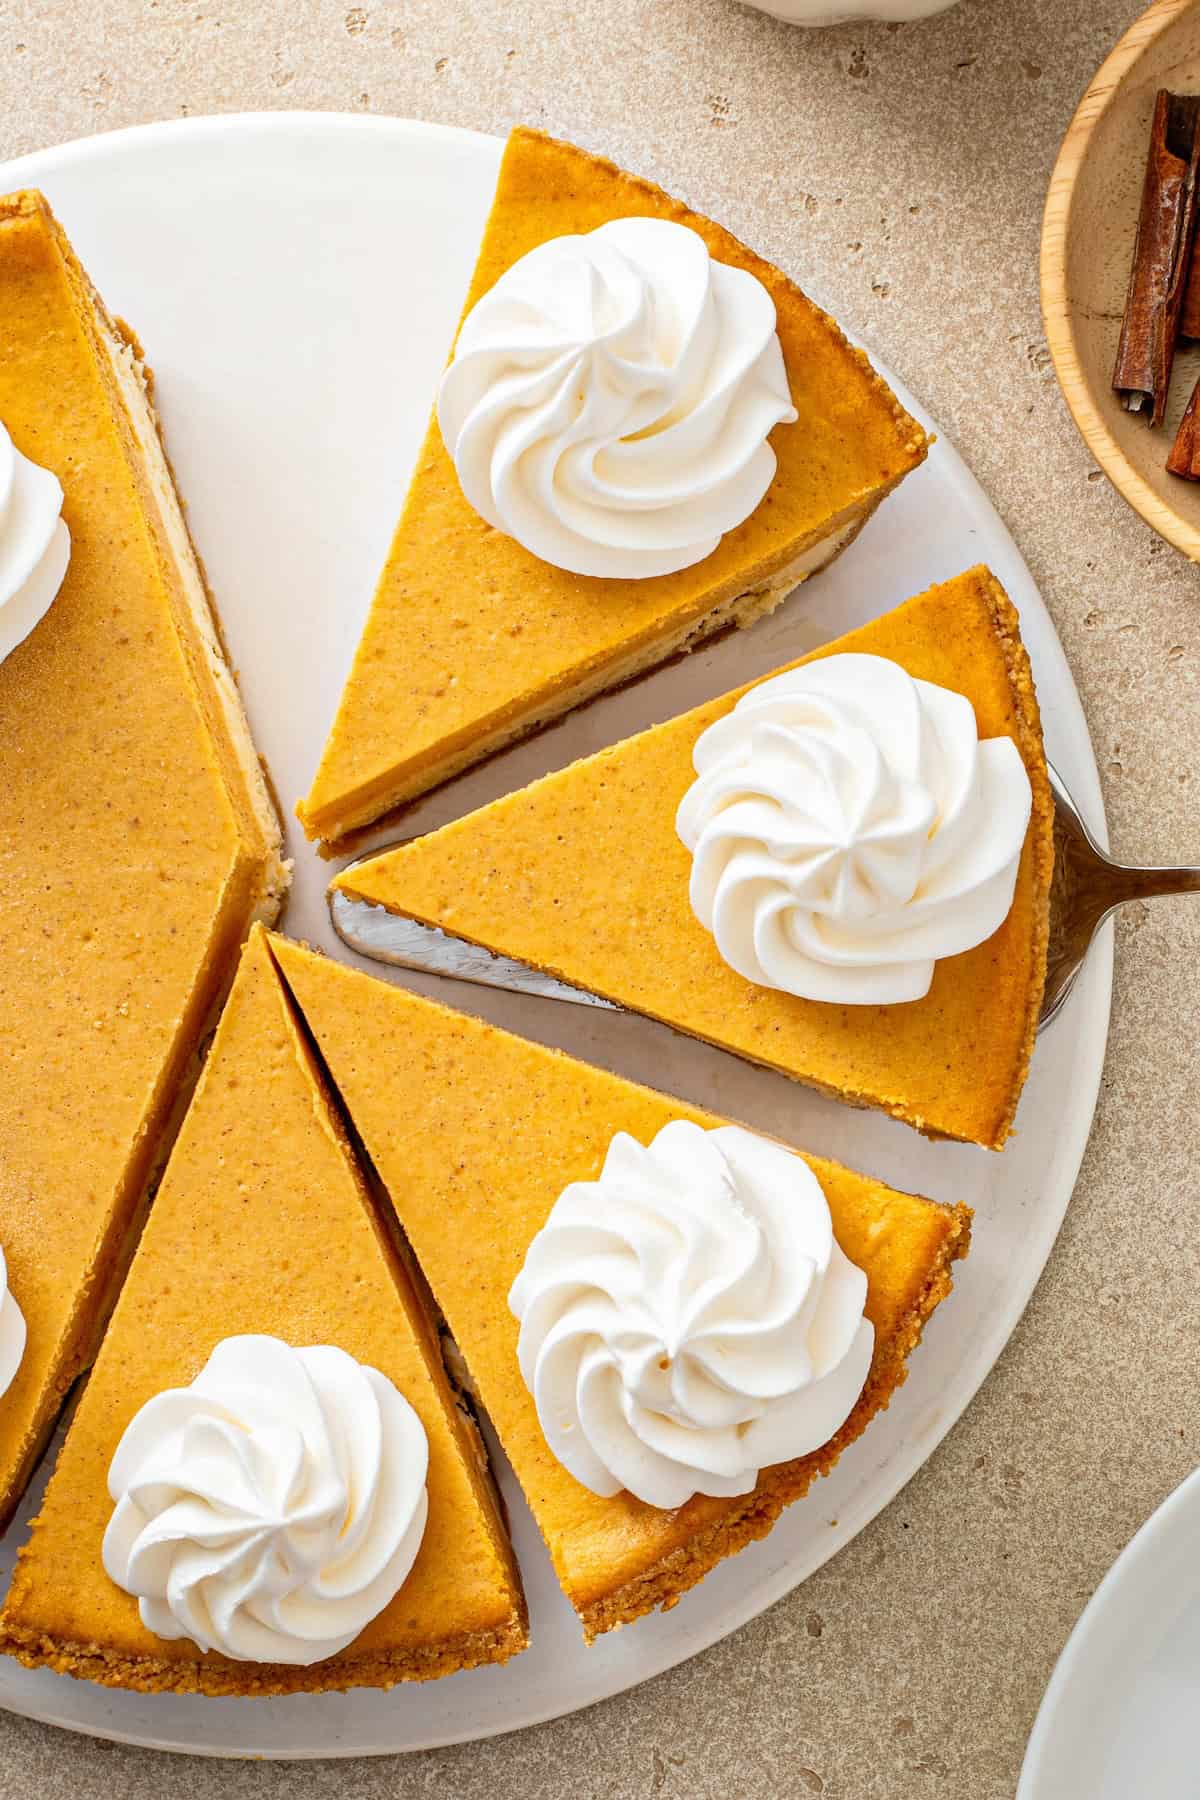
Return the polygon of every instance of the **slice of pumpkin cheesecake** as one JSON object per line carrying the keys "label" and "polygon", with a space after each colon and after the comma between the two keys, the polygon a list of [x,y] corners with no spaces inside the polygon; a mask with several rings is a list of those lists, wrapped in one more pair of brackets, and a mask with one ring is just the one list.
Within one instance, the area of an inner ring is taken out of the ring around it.
{"label": "slice of pumpkin cheesecake", "polygon": [[297,809],[308,836],[334,842],[580,703],[728,626],[749,624],[847,546],[885,495],[927,455],[926,436],[865,359],[793,282],[725,230],[655,187],[576,147],[520,127],[509,137],[456,345],[344,692],[309,793]]}
{"label": "slice of pumpkin cheesecake", "polygon": [[1033,1046],[1044,980],[1054,824],[1036,696],[1015,610],[994,578],[980,567],[935,587],[773,675],[655,726],[422,837],[345,869],[333,887],[536,968],[858,1105],[876,1106],[926,1133],[1001,1148],[1011,1127]]}
{"label": "slice of pumpkin cheesecake", "polygon": [[438,1676],[511,1656],[526,1645],[525,1603],[477,1428],[447,1380],[436,1333],[389,1224],[376,1207],[341,1129],[261,929],[253,933],[135,1258],[0,1615],[0,1647],[26,1662],[120,1688],[239,1696],[375,1686]]}
{"label": "slice of pumpkin cheesecake", "polygon": [[901,1193],[836,1164],[801,1155],[675,1100],[516,1037],[279,939],[274,952],[328,1074],[381,1181],[521,1485],[588,1638],[674,1602],[717,1563],[769,1530],[782,1509],[830,1469],[905,1379],[907,1358],[950,1284],[950,1265],[968,1249],[969,1211]]}
{"label": "slice of pumpkin cheesecake", "polygon": [[153,410],[149,376],[135,338],[108,315],[41,195],[25,191],[0,200],[0,1243],[10,1300],[26,1324],[21,1362],[0,1394],[0,1529],[15,1505],[71,1384],[91,1357],[176,1105],[253,919],[274,919],[287,884],[278,822],[177,497]]}

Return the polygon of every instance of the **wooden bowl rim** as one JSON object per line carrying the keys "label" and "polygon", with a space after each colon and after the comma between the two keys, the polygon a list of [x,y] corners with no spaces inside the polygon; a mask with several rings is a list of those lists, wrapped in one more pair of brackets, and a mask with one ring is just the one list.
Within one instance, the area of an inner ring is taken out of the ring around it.
{"label": "wooden bowl rim", "polygon": [[1076,187],[1096,129],[1130,72],[1162,34],[1183,15],[1200,7],[1200,0],[1157,0],[1131,25],[1102,64],[1085,93],[1064,136],[1049,185],[1043,219],[1040,262],[1041,305],[1048,344],[1061,390],[1083,439],[1115,488],[1152,528],[1194,562],[1200,562],[1200,529],[1173,509],[1130,463],[1091,397],[1083,370],[1066,285],[1066,252]]}

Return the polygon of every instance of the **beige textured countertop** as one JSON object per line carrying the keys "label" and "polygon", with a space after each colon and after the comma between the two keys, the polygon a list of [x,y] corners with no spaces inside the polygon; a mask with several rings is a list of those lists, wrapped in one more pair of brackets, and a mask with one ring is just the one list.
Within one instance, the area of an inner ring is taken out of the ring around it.
{"label": "beige textured countertop", "polygon": [[[87,5],[0,2],[0,157],[146,119],[256,108],[372,109],[501,131],[521,119],[576,138],[690,197],[815,287],[923,398],[988,488],[1040,580],[1081,688],[1105,782],[1114,846],[1145,858],[1200,857],[1200,577],[1135,518],[1094,468],[1061,403],[1045,348],[1037,300],[1037,249],[1043,194],[1059,139],[1094,68],[1140,8],[1135,0],[970,0],[928,25],[796,32],[724,0],[363,0],[294,0],[89,0]],[[0,1713],[1,1800],[266,1796],[452,1796],[466,1800],[759,1800],[824,1794],[828,1800],[1011,1800],[1027,1735],[1052,1665],[1084,1602],[1127,1538],[1200,1458],[1194,1327],[1200,1270],[1194,1030],[1200,986],[1200,908],[1180,902],[1145,909],[1121,927],[1113,1030],[1096,1128],[1063,1233],[1023,1323],[966,1417],[893,1506],[813,1580],[724,1644],[647,1686],[576,1717],[499,1741],[406,1759],[284,1768],[177,1760],[79,1740]]]}

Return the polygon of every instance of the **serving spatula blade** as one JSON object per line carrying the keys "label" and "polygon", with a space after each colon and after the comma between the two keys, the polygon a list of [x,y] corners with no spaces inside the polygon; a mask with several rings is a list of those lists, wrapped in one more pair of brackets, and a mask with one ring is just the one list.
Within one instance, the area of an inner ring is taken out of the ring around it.
{"label": "serving spatula blade", "polygon": [[350,949],[379,962],[507,990],[609,1010],[622,1010],[608,1000],[572,986],[522,962],[499,955],[443,931],[391,913],[381,906],[355,899],[335,890],[330,897],[330,913],[335,932]]}

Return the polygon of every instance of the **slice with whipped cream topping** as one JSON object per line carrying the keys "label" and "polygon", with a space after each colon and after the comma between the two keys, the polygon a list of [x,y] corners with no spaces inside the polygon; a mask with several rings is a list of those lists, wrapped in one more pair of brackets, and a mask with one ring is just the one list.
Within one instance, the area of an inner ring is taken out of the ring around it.
{"label": "slice with whipped cream topping", "polygon": [[260,927],[250,941],[140,1244],[0,1616],[0,1648],[30,1664],[133,1690],[244,1696],[388,1686],[508,1659],[527,1642],[526,1607],[480,1435],[444,1370],[437,1331],[403,1253],[355,1161]]}
{"label": "slice with whipped cream topping", "polygon": [[509,1034],[291,943],[277,944],[278,962],[344,1108],[361,1138],[549,1547],[559,1579],[590,1637],[673,1602],[723,1559],[762,1535],[855,1440],[905,1379],[907,1358],[950,1285],[950,1264],[967,1250],[970,1212],[896,1191],[834,1163],[796,1153],[688,1105]]}
{"label": "slice with whipped cream topping", "polygon": [[309,836],[334,843],[577,705],[729,627],[750,625],[846,548],[881,501],[927,454],[927,438],[866,360],[791,280],[723,229],[657,188],[576,147],[519,127],[508,140],[454,352],[311,791],[296,809]]}
{"label": "slice with whipped cream topping", "polygon": [[333,886],[638,1011],[858,1105],[876,1106],[927,1133],[1001,1148],[1010,1130],[1032,1050],[1044,982],[1054,818],[1036,696],[1015,610],[989,571],[978,568],[933,588],[760,683],[724,695],[589,757],[428,834],[343,870]]}
{"label": "slice with whipped cream topping", "polygon": [[592,1493],[611,1498],[623,1489],[658,1509],[682,1506],[697,1493],[728,1498],[753,1492],[763,1468],[817,1452],[844,1425],[861,1393],[873,1358],[874,1329],[864,1315],[867,1281],[836,1243],[827,1201],[814,1170],[792,1151],[734,1125],[705,1130],[687,1119],[671,1119],[646,1147],[622,1131],[613,1136],[597,1179],[569,1184],[532,1241],[508,1301],[521,1326],[517,1357],[548,1444],[563,1466]]}

